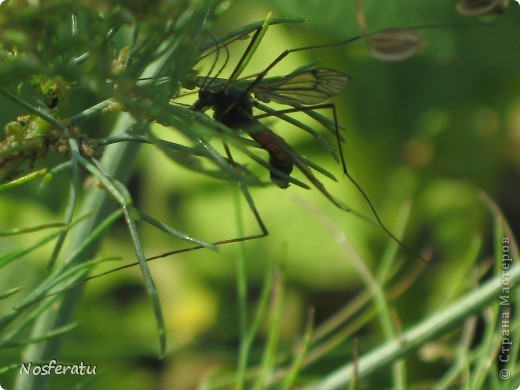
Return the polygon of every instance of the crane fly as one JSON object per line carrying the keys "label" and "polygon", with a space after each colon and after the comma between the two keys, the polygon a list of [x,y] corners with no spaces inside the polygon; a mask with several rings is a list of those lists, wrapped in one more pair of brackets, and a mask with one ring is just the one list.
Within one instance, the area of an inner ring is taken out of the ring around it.
{"label": "crane fly", "polygon": [[[386,227],[379,217],[369,197],[348,171],[343,155],[335,106],[331,103],[322,103],[343,92],[352,80],[348,74],[329,68],[302,68],[282,77],[265,78],[269,71],[286,56],[293,52],[344,45],[362,39],[368,38],[377,43],[378,50],[383,53],[391,51],[392,55],[377,56],[393,60],[401,60],[417,52],[409,45],[421,47],[424,42],[415,34],[414,30],[435,28],[456,27],[460,25],[429,25],[406,28],[390,28],[370,33],[366,32],[362,34],[336,43],[303,47],[284,51],[262,71],[251,80],[238,80],[239,69],[262,31],[258,26],[254,28],[255,33],[229,79],[219,79],[218,74],[210,79],[211,69],[207,77],[197,78],[195,84],[200,87],[197,101],[191,106],[192,110],[203,112],[213,108],[215,120],[225,125],[234,131],[245,130],[257,144],[268,153],[271,180],[281,188],[287,188],[290,182],[300,183],[289,176],[295,165],[319,191],[337,207],[372,223],[368,218],[343,204],[331,195],[310,169],[311,164],[296,152],[285,140],[258,120],[274,115],[294,124],[285,114],[297,112],[305,112],[323,124],[330,124],[315,116],[314,109],[332,109],[333,121],[343,172],[354,185],[366,201],[375,217],[378,224],[392,240],[415,257],[426,263],[426,260],[394,236]],[[268,232],[245,185],[238,183],[261,231],[257,234],[212,242],[216,246],[265,237]],[[48,294],[44,298],[58,294],[64,291],[81,285],[89,280],[138,265],[138,261],[109,270],[97,275],[92,276],[62,290]],[[190,247],[167,252],[146,258],[146,262],[181,253],[202,249],[202,244]],[[260,106],[259,102],[269,103],[273,102],[291,106],[291,108],[269,112]],[[253,115],[254,106],[264,110],[265,114]],[[236,36],[225,40],[229,43],[241,38]],[[230,163],[236,164],[232,159],[226,147]],[[466,24],[461,26],[473,27],[482,25]],[[213,71],[216,62],[210,67]]]}
{"label": "crane fly", "polygon": [[[214,119],[235,131],[244,130],[268,153],[271,180],[281,188],[287,188],[290,182],[300,183],[289,176],[295,165],[319,191],[337,207],[372,223],[368,218],[343,204],[331,195],[310,169],[311,164],[301,156],[280,136],[264,125],[258,120],[274,115],[294,124],[289,118],[284,118],[285,114],[296,112],[305,112],[323,124],[330,124],[313,115],[315,109],[331,109],[333,116],[333,121],[343,172],[365,199],[376,219],[377,223],[391,239],[415,257],[426,262],[422,257],[403,243],[388,230],[379,217],[369,197],[348,171],[343,155],[335,106],[331,103],[322,103],[343,92],[352,80],[348,74],[330,68],[304,68],[281,77],[265,78],[269,71],[286,56],[293,52],[344,45],[361,39],[370,38],[374,41],[383,42],[381,49],[388,51],[385,42],[391,41],[392,59],[406,59],[411,51],[409,41],[420,47],[423,43],[421,38],[415,35],[414,30],[421,29],[450,27],[451,25],[430,25],[405,28],[390,28],[370,33],[366,32],[362,34],[336,43],[303,47],[284,51],[252,80],[238,80],[239,70],[262,30],[258,27],[252,29],[255,33],[229,79],[219,79],[218,75],[210,78],[211,72],[215,66],[215,61],[207,77],[197,78],[196,84],[199,88],[198,99],[191,107],[194,111],[214,110]],[[245,185],[239,184],[251,211],[261,231],[257,234],[217,241],[212,244],[217,246],[265,237],[269,233]],[[279,110],[258,115],[253,115],[253,107],[259,107],[259,102],[269,103],[273,102],[293,106],[288,109]],[[183,249],[170,251],[147,258],[148,262],[180,253],[202,249],[201,244]],[[121,266],[83,280],[69,288],[75,287],[100,276],[138,265],[140,263],[136,262]],[[235,36],[230,39],[224,39],[228,44],[241,38],[243,35]],[[235,164],[226,148],[230,162]],[[200,57],[205,58],[208,54]]]}
{"label": "crane fly", "polygon": [[[291,52],[342,45],[369,36],[382,35],[386,30],[370,34],[365,34],[337,43],[286,50],[250,81],[236,80],[245,59],[254,46],[263,30],[257,29],[229,79],[207,78],[199,85],[198,100],[190,107],[194,111],[204,112],[212,108],[214,119],[234,131],[244,130],[262,149],[266,150],[269,156],[269,167],[271,180],[281,188],[286,189],[292,179],[290,175],[294,166],[328,199],[338,208],[354,214],[364,220],[373,223],[369,218],[342,203],[332,195],[310,169],[308,163],[280,136],[258,120],[268,116],[299,112],[312,112],[317,109],[331,109],[334,120],[334,129],[342,164],[343,172],[354,185],[366,201],[375,217],[378,225],[385,231],[388,236],[414,256],[426,262],[420,255],[400,241],[382,222],[369,197],[348,171],[343,155],[335,105],[331,103],[323,103],[328,99],[337,95],[346,89],[352,79],[345,73],[330,68],[315,68],[299,70],[279,78],[266,78],[269,71]],[[258,101],[279,103],[291,106],[291,108],[254,116],[253,108],[258,106]],[[225,145],[229,161],[233,163],[229,148]]]}
{"label": "crane fly", "polygon": [[[255,33],[229,79],[219,79],[218,76],[198,78],[195,85],[199,85],[198,100],[191,106],[192,110],[204,112],[210,108],[214,110],[214,119],[235,131],[245,130],[255,142],[268,153],[271,180],[281,188],[287,188],[292,181],[304,185],[290,176],[295,165],[317,189],[338,208],[351,213],[371,223],[370,219],[343,204],[331,195],[310,169],[311,163],[298,154],[285,140],[258,120],[274,115],[294,124],[285,114],[297,112],[305,112],[323,124],[329,124],[313,114],[315,109],[331,109],[333,116],[333,121],[343,172],[354,185],[366,201],[374,215],[378,224],[391,239],[414,256],[425,262],[422,257],[403,243],[388,230],[379,217],[369,197],[348,171],[343,155],[335,106],[331,103],[322,103],[343,92],[350,83],[351,79],[346,73],[327,68],[303,68],[281,77],[265,78],[269,71],[287,55],[294,52],[343,45],[366,38],[381,42],[391,41],[392,59],[405,59],[411,51],[408,42],[413,41],[422,46],[422,41],[414,36],[415,29],[451,27],[431,25],[408,28],[391,28],[370,33],[365,33],[336,43],[303,47],[284,51],[252,80],[238,80],[238,71],[262,31],[258,26],[254,28]],[[265,237],[269,233],[244,183],[238,183],[261,231],[257,234],[217,241],[211,244],[217,246]],[[260,107],[259,102],[269,103],[273,102],[291,106],[291,108],[253,115],[253,107]],[[201,244],[187,248],[166,252],[147,258],[146,262],[185,252],[203,249]],[[138,265],[137,261],[110,270],[83,280],[65,289],[74,288],[92,279]],[[224,40],[229,43],[241,38],[237,36]],[[232,159],[226,147],[230,163],[236,164]],[[63,290],[45,296],[57,295]],[[388,50],[384,43],[381,50]]]}
{"label": "crane fly", "polygon": [[[246,90],[233,87],[218,87],[214,89],[202,88],[199,93],[199,98],[191,108],[196,111],[205,111],[211,107],[214,111],[214,119],[235,130],[254,128],[249,134],[269,155],[269,164],[273,169],[270,174],[271,180],[281,188],[286,188],[290,185],[287,177],[292,172],[294,164],[299,165],[299,159],[284,140],[284,139],[265,126],[261,125],[257,118],[253,114],[254,101],[252,95],[258,100],[266,103],[273,102],[294,106],[299,105],[313,105],[312,110],[318,104],[342,92],[350,84],[350,77],[346,74],[329,68],[316,68],[302,71],[296,74],[290,74],[279,79],[258,84],[256,87]],[[303,110],[301,109],[277,111],[284,113]],[[313,182],[313,178],[308,178]]]}

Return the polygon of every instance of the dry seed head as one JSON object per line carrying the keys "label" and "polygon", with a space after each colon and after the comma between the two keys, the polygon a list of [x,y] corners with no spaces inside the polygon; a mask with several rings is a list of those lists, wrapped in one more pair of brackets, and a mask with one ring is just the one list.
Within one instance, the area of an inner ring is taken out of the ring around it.
{"label": "dry seed head", "polygon": [[459,4],[457,4],[457,9],[459,13],[465,16],[477,17],[488,16],[495,16],[503,13],[509,4],[509,0],[461,0]]}
{"label": "dry seed head", "polygon": [[421,52],[425,46],[425,40],[414,31],[406,29],[396,29],[373,34],[368,39],[370,49],[375,58],[384,61],[400,61],[411,57]]}

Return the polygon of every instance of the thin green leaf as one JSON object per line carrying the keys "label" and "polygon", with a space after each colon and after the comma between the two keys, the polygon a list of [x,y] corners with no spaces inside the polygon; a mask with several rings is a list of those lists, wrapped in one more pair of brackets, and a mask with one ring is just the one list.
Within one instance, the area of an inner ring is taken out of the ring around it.
{"label": "thin green leaf", "polygon": [[[78,156],[80,155],[78,146],[76,141],[72,137],[69,141],[69,145],[71,149],[71,176],[69,188],[69,193],[65,212],[64,223],[68,225],[72,222],[77,199],[77,193],[79,180],[78,175]],[[68,230],[63,230],[59,236],[47,265],[47,269],[52,269],[62,248],[67,236]]]}
{"label": "thin green leaf", "polygon": [[0,269],[13,261],[21,259],[24,256],[30,253],[39,248],[58,237],[59,237],[60,233],[61,232],[58,232],[48,235],[42,239],[39,240],[32,244],[21,249],[16,250],[0,256]]}
{"label": "thin green leaf", "polygon": [[293,358],[293,362],[282,384],[281,389],[288,390],[294,388],[294,386],[298,377],[304,362],[304,359],[309,348],[311,343],[312,335],[313,331],[314,315],[314,310],[309,310],[309,312],[306,324],[304,333],[301,341],[298,346],[297,350]]}
{"label": "thin green leaf", "polygon": [[[401,333],[397,338],[386,343],[361,357],[358,362],[359,372],[359,379],[363,379],[376,370],[391,364],[411,350],[423,344],[433,338],[448,331],[454,326],[479,310],[484,306],[496,300],[503,288],[501,275],[497,275],[477,289],[471,291],[448,307],[431,316],[412,328]],[[315,384],[312,389],[325,390],[344,389],[352,379],[353,367],[351,363],[337,369]],[[511,269],[510,278],[511,284],[520,283],[520,262]]]}
{"label": "thin green leaf", "polygon": [[6,183],[2,184],[0,184],[0,192],[6,191],[18,186],[26,183],[36,178],[45,174],[48,170],[44,168],[30,173],[21,177]]}
{"label": "thin green leaf", "polygon": [[278,267],[273,275],[274,281],[274,285],[271,298],[270,323],[266,344],[258,377],[254,387],[259,390],[264,389],[270,378],[274,369],[276,361],[277,350],[280,336],[280,332],[283,314],[284,292],[283,278]]}
{"label": "thin green leaf", "polygon": [[166,233],[179,238],[186,241],[198,244],[205,248],[209,248],[218,251],[218,247],[208,242],[192,237],[173,228],[165,224],[145,213],[139,210],[137,210],[142,220],[148,222],[149,224]]}
{"label": "thin green leaf", "polygon": [[60,327],[39,337],[29,339],[12,341],[0,341],[0,349],[12,348],[16,348],[24,346],[41,342],[47,340],[51,339],[69,332],[77,327],[77,323],[75,323]]}
{"label": "thin green leaf", "polygon": [[[247,25],[231,31],[215,39],[208,41],[201,45],[200,49],[202,52],[207,50],[221,43],[226,42],[234,38],[239,37],[245,36],[247,34],[260,28],[264,25],[265,21],[261,20]],[[274,18],[269,20],[269,24],[272,25],[284,23],[300,23],[305,21],[301,18],[289,18]]]}
{"label": "thin green leaf", "polygon": [[313,136],[319,143],[323,148],[333,156],[336,161],[339,161],[339,157],[336,150],[324,136],[319,132],[315,130],[311,127],[296,119],[286,114],[277,114],[277,110],[270,108],[270,107],[255,101],[254,105],[263,111],[272,114],[277,117],[307,132]]}
{"label": "thin green leaf", "polygon": [[161,308],[160,299],[146,261],[144,253],[134,220],[131,215],[131,210],[124,206],[123,211],[125,220],[129,229],[133,244],[145,282],[148,294],[151,299],[157,326],[160,346],[160,356],[164,356],[166,349],[166,335],[164,319]]}
{"label": "thin green leaf", "polygon": [[55,223],[49,223],[36,226],[27,228],[16,228],[10,229],[0,230],[0,237],[1,237],[31,233],[43,230],[55,228],[62,228],[68,225],[62,222],[57,222]]}
{"label": "thin green leaf", "polygon": [[0,300],[5,299],[14,295],[23,290],[23,287],[17,287],[9,290],[2,294],[0,294]]}

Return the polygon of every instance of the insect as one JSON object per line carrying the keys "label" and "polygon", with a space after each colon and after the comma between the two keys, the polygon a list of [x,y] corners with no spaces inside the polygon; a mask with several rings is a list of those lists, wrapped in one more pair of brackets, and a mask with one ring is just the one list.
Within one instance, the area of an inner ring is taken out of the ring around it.
{"label": "insect", "polygon": [[[335,106],[331,103],[322,103],[327,99],[341,93],[350,83],[350,76],[334,69],[303,67],[285,76],[276,78],[266,78],[269,71],[286,56],[293,52],[342,45],[361,39],[370,38],[378,43],[378,51],[388,52],[385,42],[391,42],[392,59],[403,58],[411,52],[409,42],[415,42],[419,45],[422,41],[414,38],[414,31],[406,29],[387,29],[372,33],[365,33],[346,40],[330,44],[304,47],[285,51],[251,80],[238,80],[239,70],[256,42],[261,37],[262,29],[257,26],[250,31],[255,31],[248,46],[228,79],[220,79],[216,76],[210,77],[211,71],[207,77],[197,78],[196,83],[199,87],[198,100],[190,107],[195,111],[205,111],[213,108],[215,119],[235,131],[244,130],[269,154],[269,167],[272,181],[282,188],[287,188],[291,182],[302,184],[290,176],[295,165],[315,187],[338,208],[354,214],[368,222],[373,223],[370,219],[343,204],[332,196],[311,170],[312,164],[301,156],[280,136],[259,121],[274,114],[292,124],[291,118],[284,115],[295,112],[305,112],[327,127],[332,127],[337,140],[343,171],[364,197],[376,218],[377,223],[391,238],[415,257],[425,261],[422,257],[399,240],[389,231],[380,219],[368,196],[348,171],[343,155]],[[216,246],[264,237],[269,233],[244,183],[239,183],[240,187],[260,229],[260,233],[252,235],[212,242]],[[202,249],[202,244],[191,247],[162,253],[145,259],[151,261],[184,252]],[[270,111],[262,107],[259,102],[269,103],[271,101],[293,106],[287,109]],[[139,265],[139,261],[112,269],[102,274],[92,276],[68,288],[71,288],[97,277],[123,269]],[[331,109],[334,121],[327,121],[322,117],[316,117],[314,110],[322,108]],[[264,114],[256,115],[252,112],[255,106],[265,110]],[[238,166],[233,160],[230,151],[226,148],[229,164]],[[419,28],[438,28],[444,26],[420,26]],[[227,43],[237,39],[236,35],[230,39],[223,40]]]}
{"label": "insect", "polygon": [[[364,198],[375,216],[378,225],[396,242],[419,259],[424,260],[419,254],[409,248],[392,234],[383,223],[368,196],[347,169],[342,150],[335,104],[322,102],[344,91],[351,81],[349,75],[333,69],[323,68],[301,69],[280,78],[266,78],[269,71],[286,56],[293,52],[342,45],[363,38],[380,36],[389,31],[393,32],[395,29],[385,30],[370,34],[364,34],[337,43],[286,50],[250,81],[245,84],[236,78],[238,70],[263,31],[258,28],[229,79],[208,78],[201,84],[197,101],[192,105],[191,110],[204,112],[209,109],[213,109],[213,118],[235,131],[244,130],[262,148],[268,152],[270,176],[272,181],[281,188],[287,188],[292,180],[290,176],[294,166],[328,199],[337,207],[370,222],[368,218],[342,203],[332,195],[310,169],[306,161],[280,136],[258,120],[271,115],[277,115],[303,111],[310,113],[317,109],[327,108],[332,110],[334,121],[334,131],[338,144],[343,172],[352,182]],[[292,106],[292,108],[254,116],[253,108],[258,106],[258,101],[267,102],[275,102]],[[234,162],[227,147],[226,146],[229,161]]]}
{"label": "insect", "polygon": [[[315,109],[319,103],[342,92],[350,82],[350,77],[346,74],[332,69],[322,68],[315,68],[288,75],[277,80],[244,89],[224,85],[213,90],[204,88],[200,90],[198,100],[191,108],[196,111],[206,111],[209,107],[214,109],[214,119],[235,130],[254,128],[249,134],[258,144],[268,152],[271,169],[271,180],[281,188],[286,188],[290,185],[287,177],[293,169],[295,163],[313,183],[316,180],[301,163],[297,156],[282,138],[265,126],[263,126],[253,114],[254,99],[249,94],[254,93],[256,99],[267,103],[271,101],[294,106],[300,105],[313,105],[304,109]],[[305,110],[299,108],[292,110],[284,110],[283,113]]]}

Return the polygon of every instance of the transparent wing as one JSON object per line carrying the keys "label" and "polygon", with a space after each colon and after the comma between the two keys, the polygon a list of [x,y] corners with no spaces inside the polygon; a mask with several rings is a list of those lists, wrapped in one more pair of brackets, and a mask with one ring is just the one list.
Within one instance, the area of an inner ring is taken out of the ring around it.
{"label": "transparent wing", "polygon": [[318,68],[314,69],[310,69],[295,75],[289,75],[279,80],[265,84],[256,86],[253,90],[256,99],[265,102],[273,101],[279,103],[291,105],[296,104],[311,105],[319,103],[342,92],[350,84],[350,76],[346,74],[332,69],[324,68]]}

